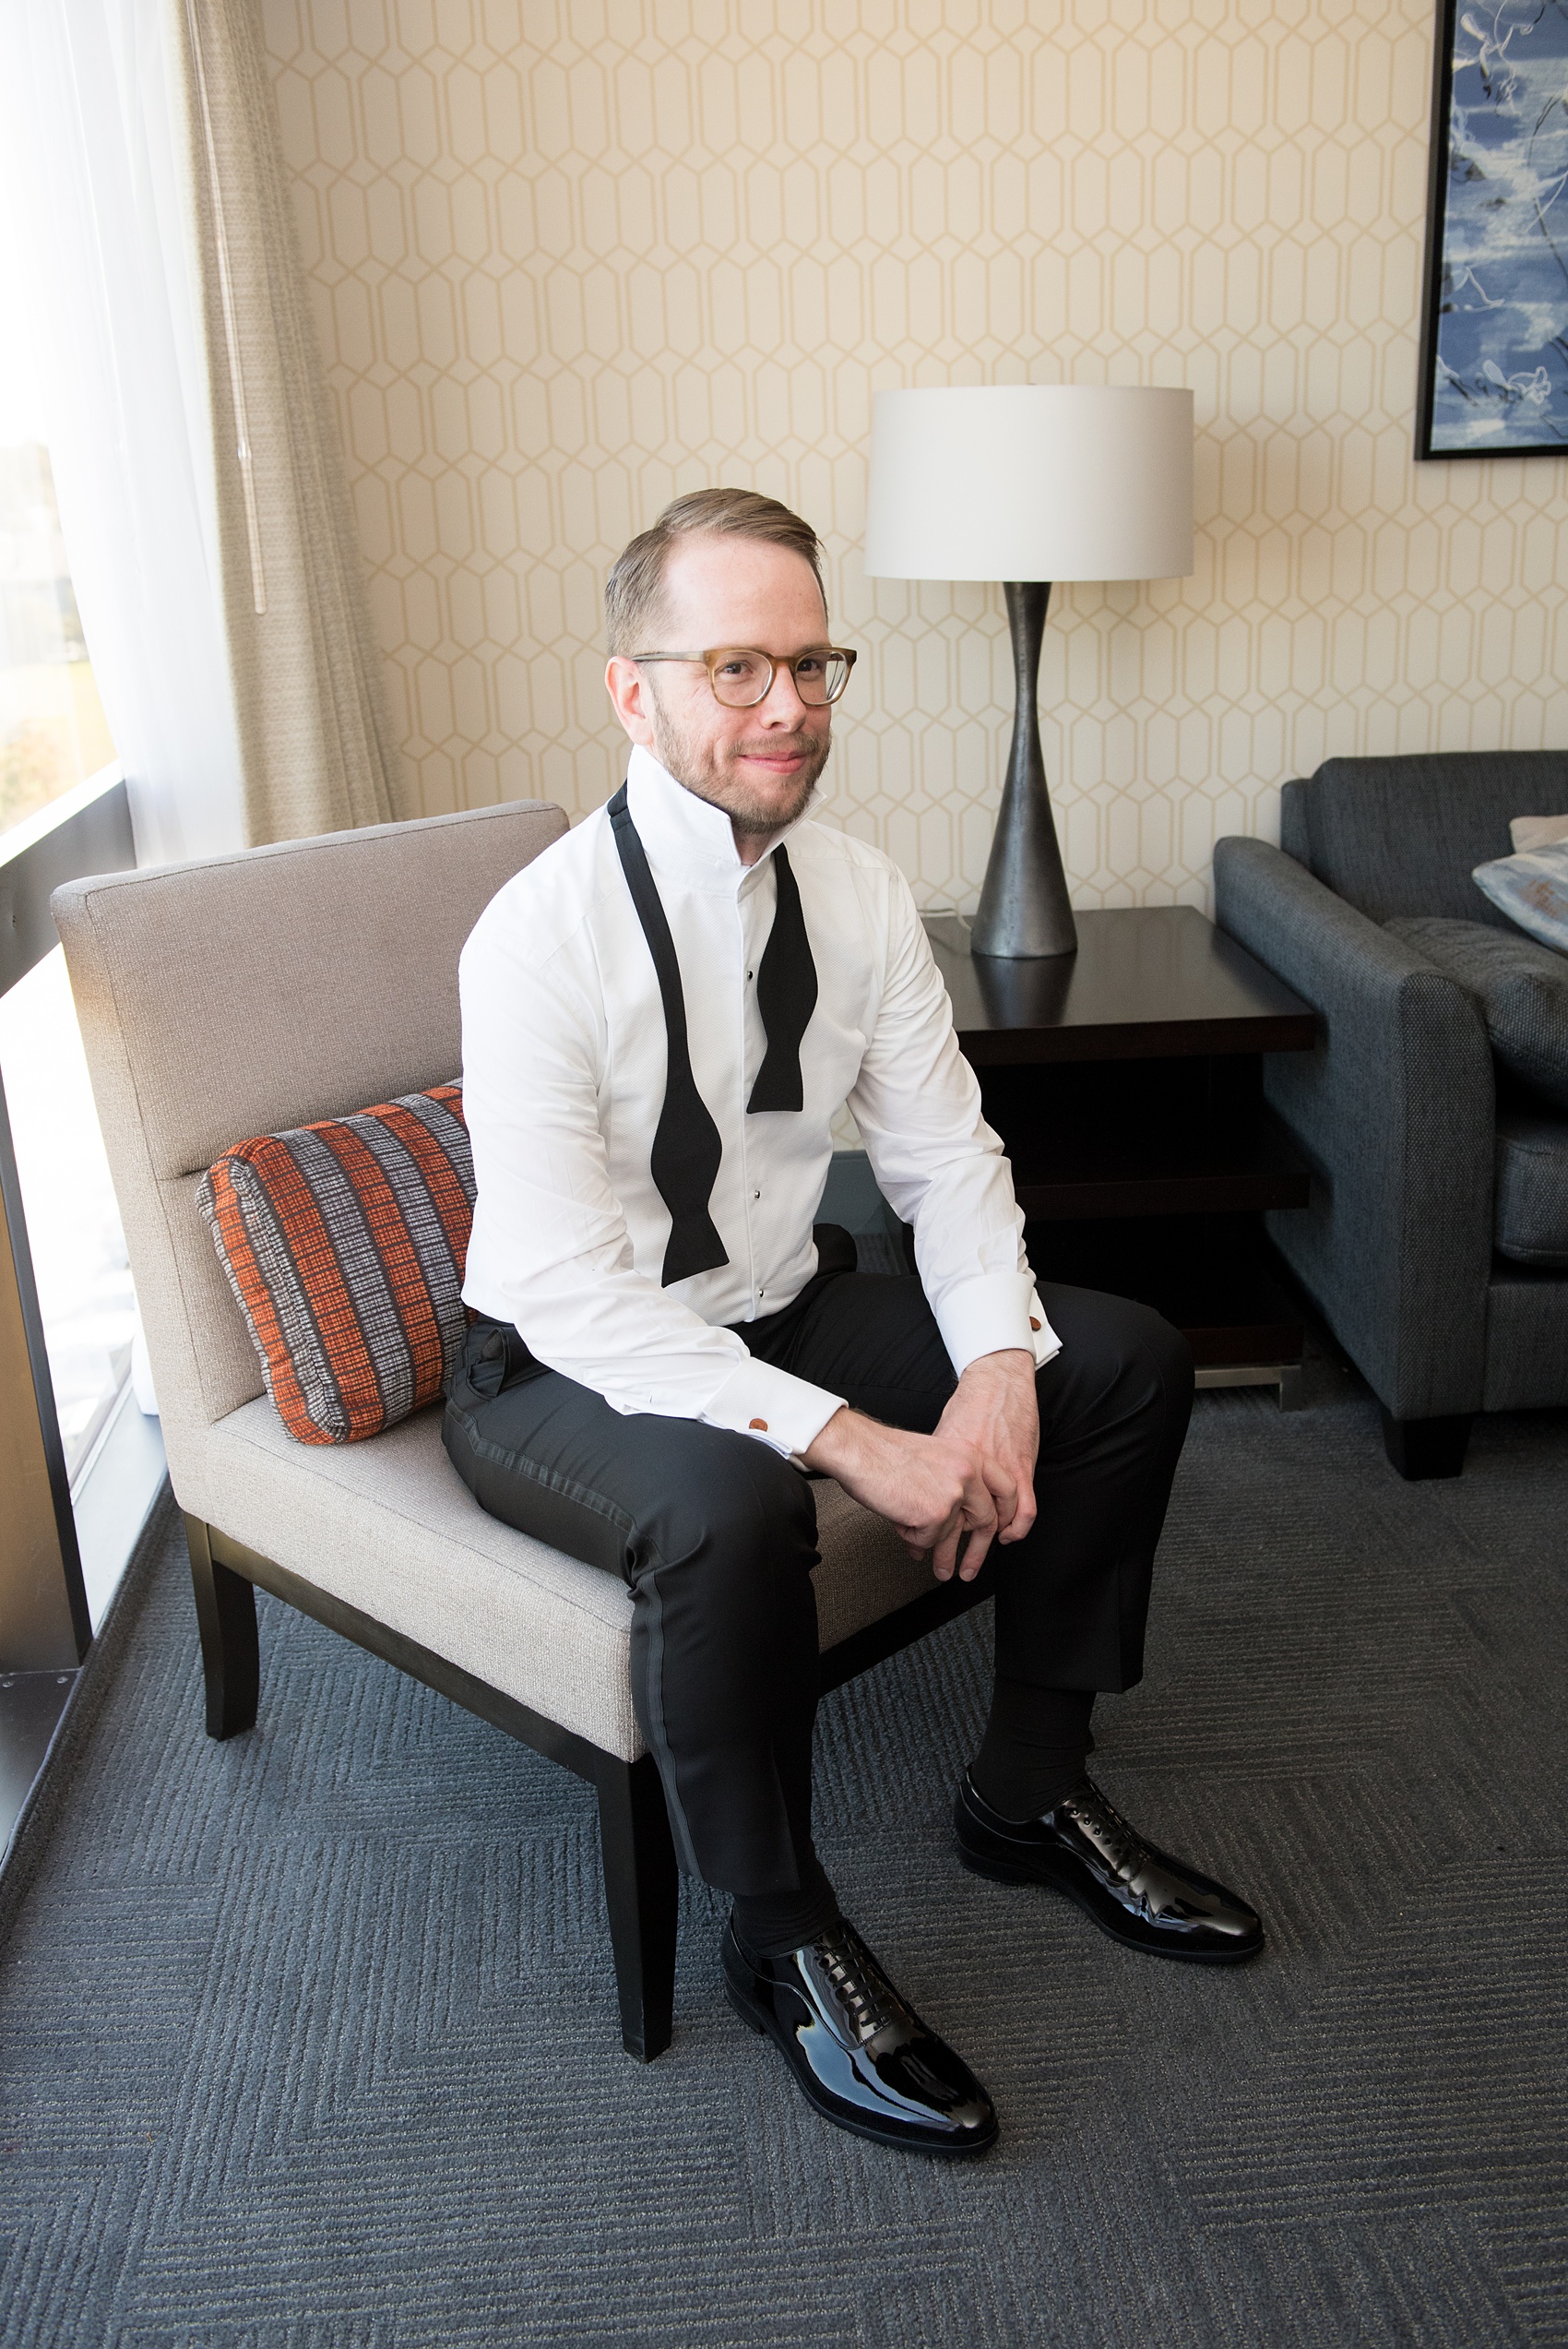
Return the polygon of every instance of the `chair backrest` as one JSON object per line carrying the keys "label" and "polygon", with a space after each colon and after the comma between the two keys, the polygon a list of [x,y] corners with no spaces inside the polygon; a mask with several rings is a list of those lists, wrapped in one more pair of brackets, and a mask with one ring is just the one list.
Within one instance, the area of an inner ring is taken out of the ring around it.
{"label": "chair backrest", "polygon": [[223,1150],[250,1136],[341,1114],[455,1078],[461,1068],[457,965],[466,937],[494,891],[568,828],[564,813],[549,804],[521,803],[270,846],[206,862],[77,880],[53,898],[137,1291],[176,1493],[184,1444],[263,1390],[257,1359],[195,1199],[204,1171]]}
{"label": "chair backrest", "polygon": [[1423,913],[1513,926],[1477,888],[1470,876],[1476,864],[1512,853],[1509,821],[1519,815],[1568,815],[1568,751],[1524,751],[1333,758],[1324,763],[1311,780],[1285,785],[1280,845],[1334,891],[1376,922]]}

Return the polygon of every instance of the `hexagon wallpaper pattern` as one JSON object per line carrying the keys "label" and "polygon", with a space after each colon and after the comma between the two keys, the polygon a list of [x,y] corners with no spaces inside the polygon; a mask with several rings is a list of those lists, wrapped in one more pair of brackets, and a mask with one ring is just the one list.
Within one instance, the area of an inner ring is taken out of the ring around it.
{"label": "hexagon wallpaper pattern", "polygon": [[927,905],[975,903],[1012,720],[1010,668],[1001,589],[867,582],[859,558],[871,396],[883,386],[1020,380],[1186,384],[1196,393],[1199,535],[1194,576],[1149,586],[1058,590],[1041,673],[1042,736],[1075,902],[1205,901],[1212,840],[1228,829],[1275,833],[1277,784],[1331,753],[1568,743],[1568,463],[1414,464],[1412,451],[1433,0],[262,0],[287,157],[405,754],[406,813],[544,795],[581,815],[615,787],[625,749],[603,697],[600,589],[613,554],[675,492],[721,480],[763,488],[802,508],[826,536],[836,634],[862,650],[827,779],[826,815],[892,852]]}

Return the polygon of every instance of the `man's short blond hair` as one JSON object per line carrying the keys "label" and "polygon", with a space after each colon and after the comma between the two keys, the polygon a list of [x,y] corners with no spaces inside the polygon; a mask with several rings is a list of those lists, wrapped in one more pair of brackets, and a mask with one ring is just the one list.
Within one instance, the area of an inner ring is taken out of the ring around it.
{"label": "man's short blond hair", "polygon": [[612,567],[605,591],[608,648],[612,655],[656,650],[662,608],[664,576],[670,554],[680,539],[695,534],[731,535],[778,545],[801,555],[810,566],[824,599],[821,543],[810,525],[779,502],[757,493],[721,487],[691,493],[671,503],[649,528],[632,540]]}

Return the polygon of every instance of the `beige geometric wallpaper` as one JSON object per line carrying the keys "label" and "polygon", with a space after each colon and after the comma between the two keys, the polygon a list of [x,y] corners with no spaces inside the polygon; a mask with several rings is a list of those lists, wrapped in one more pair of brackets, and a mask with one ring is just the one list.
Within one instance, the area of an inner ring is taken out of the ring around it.
{"label": "beige geometric wallpaper", "polygon": [[827,814],[893,853],[927,904],[975,902],[1011,720],[1001,589],[867,582],[859,554],[871,395],[882,386],[1028,380],[1191,385],[1198,415],[1198,569],[1185,581],[1056,592],[1041,673],[1042,735],[1076,902],[1205,901],[1211,842],[1224,830],[1275,831],[1277,784],[1335,751],[1568,744],[1568,459],[1416,465],[1411,457],[1433,0],[262,0],[301,225],[405,748],[410,813],[537,793],[585,813],[615,787],[625,748],[604,703],[599,594],[607,562],[673,493],[717,481],[758,486],[802,507],[827,539],[835,627],[862,650],[828,775]]}

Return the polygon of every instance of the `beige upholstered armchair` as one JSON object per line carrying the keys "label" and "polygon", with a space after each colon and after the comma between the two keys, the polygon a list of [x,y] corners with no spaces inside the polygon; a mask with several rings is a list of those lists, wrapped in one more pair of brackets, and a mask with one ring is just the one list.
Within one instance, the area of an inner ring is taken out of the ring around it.
{"label": "beige upholstered armchair", "polygon": [[[629,1692],[630,1597],[611,1577],[487,1518],[451,1469],[440,1442],[439,1404],[366,1442],[315,1448],[293,1441],[264,1391],[257,1358],[196,1201],[204,1170],[232,1144],[433,1086],[459,1073],[457,959],[466,936],[493,891],[567,829],[558,807],[527,803],[273,846],[208,862],[79,880],[53,898],[146,1328],[173,1489],[186,1519],[206,1682],[208,1732],[221,1739],[249,1729],[257,1712],[259,1665],[253,1586],[259,1584],[597,1785],[603,1866],[625,2046],[647,2060],[671,2039],[676,1907],[675,1866],[660,1788],[634,1719]],[[975,1586],[936,1587],[888,1529],[826,1481],[816,1485],[822,1560],[817,1575],[824,1687],[836,1686],[974,1601]]]}

